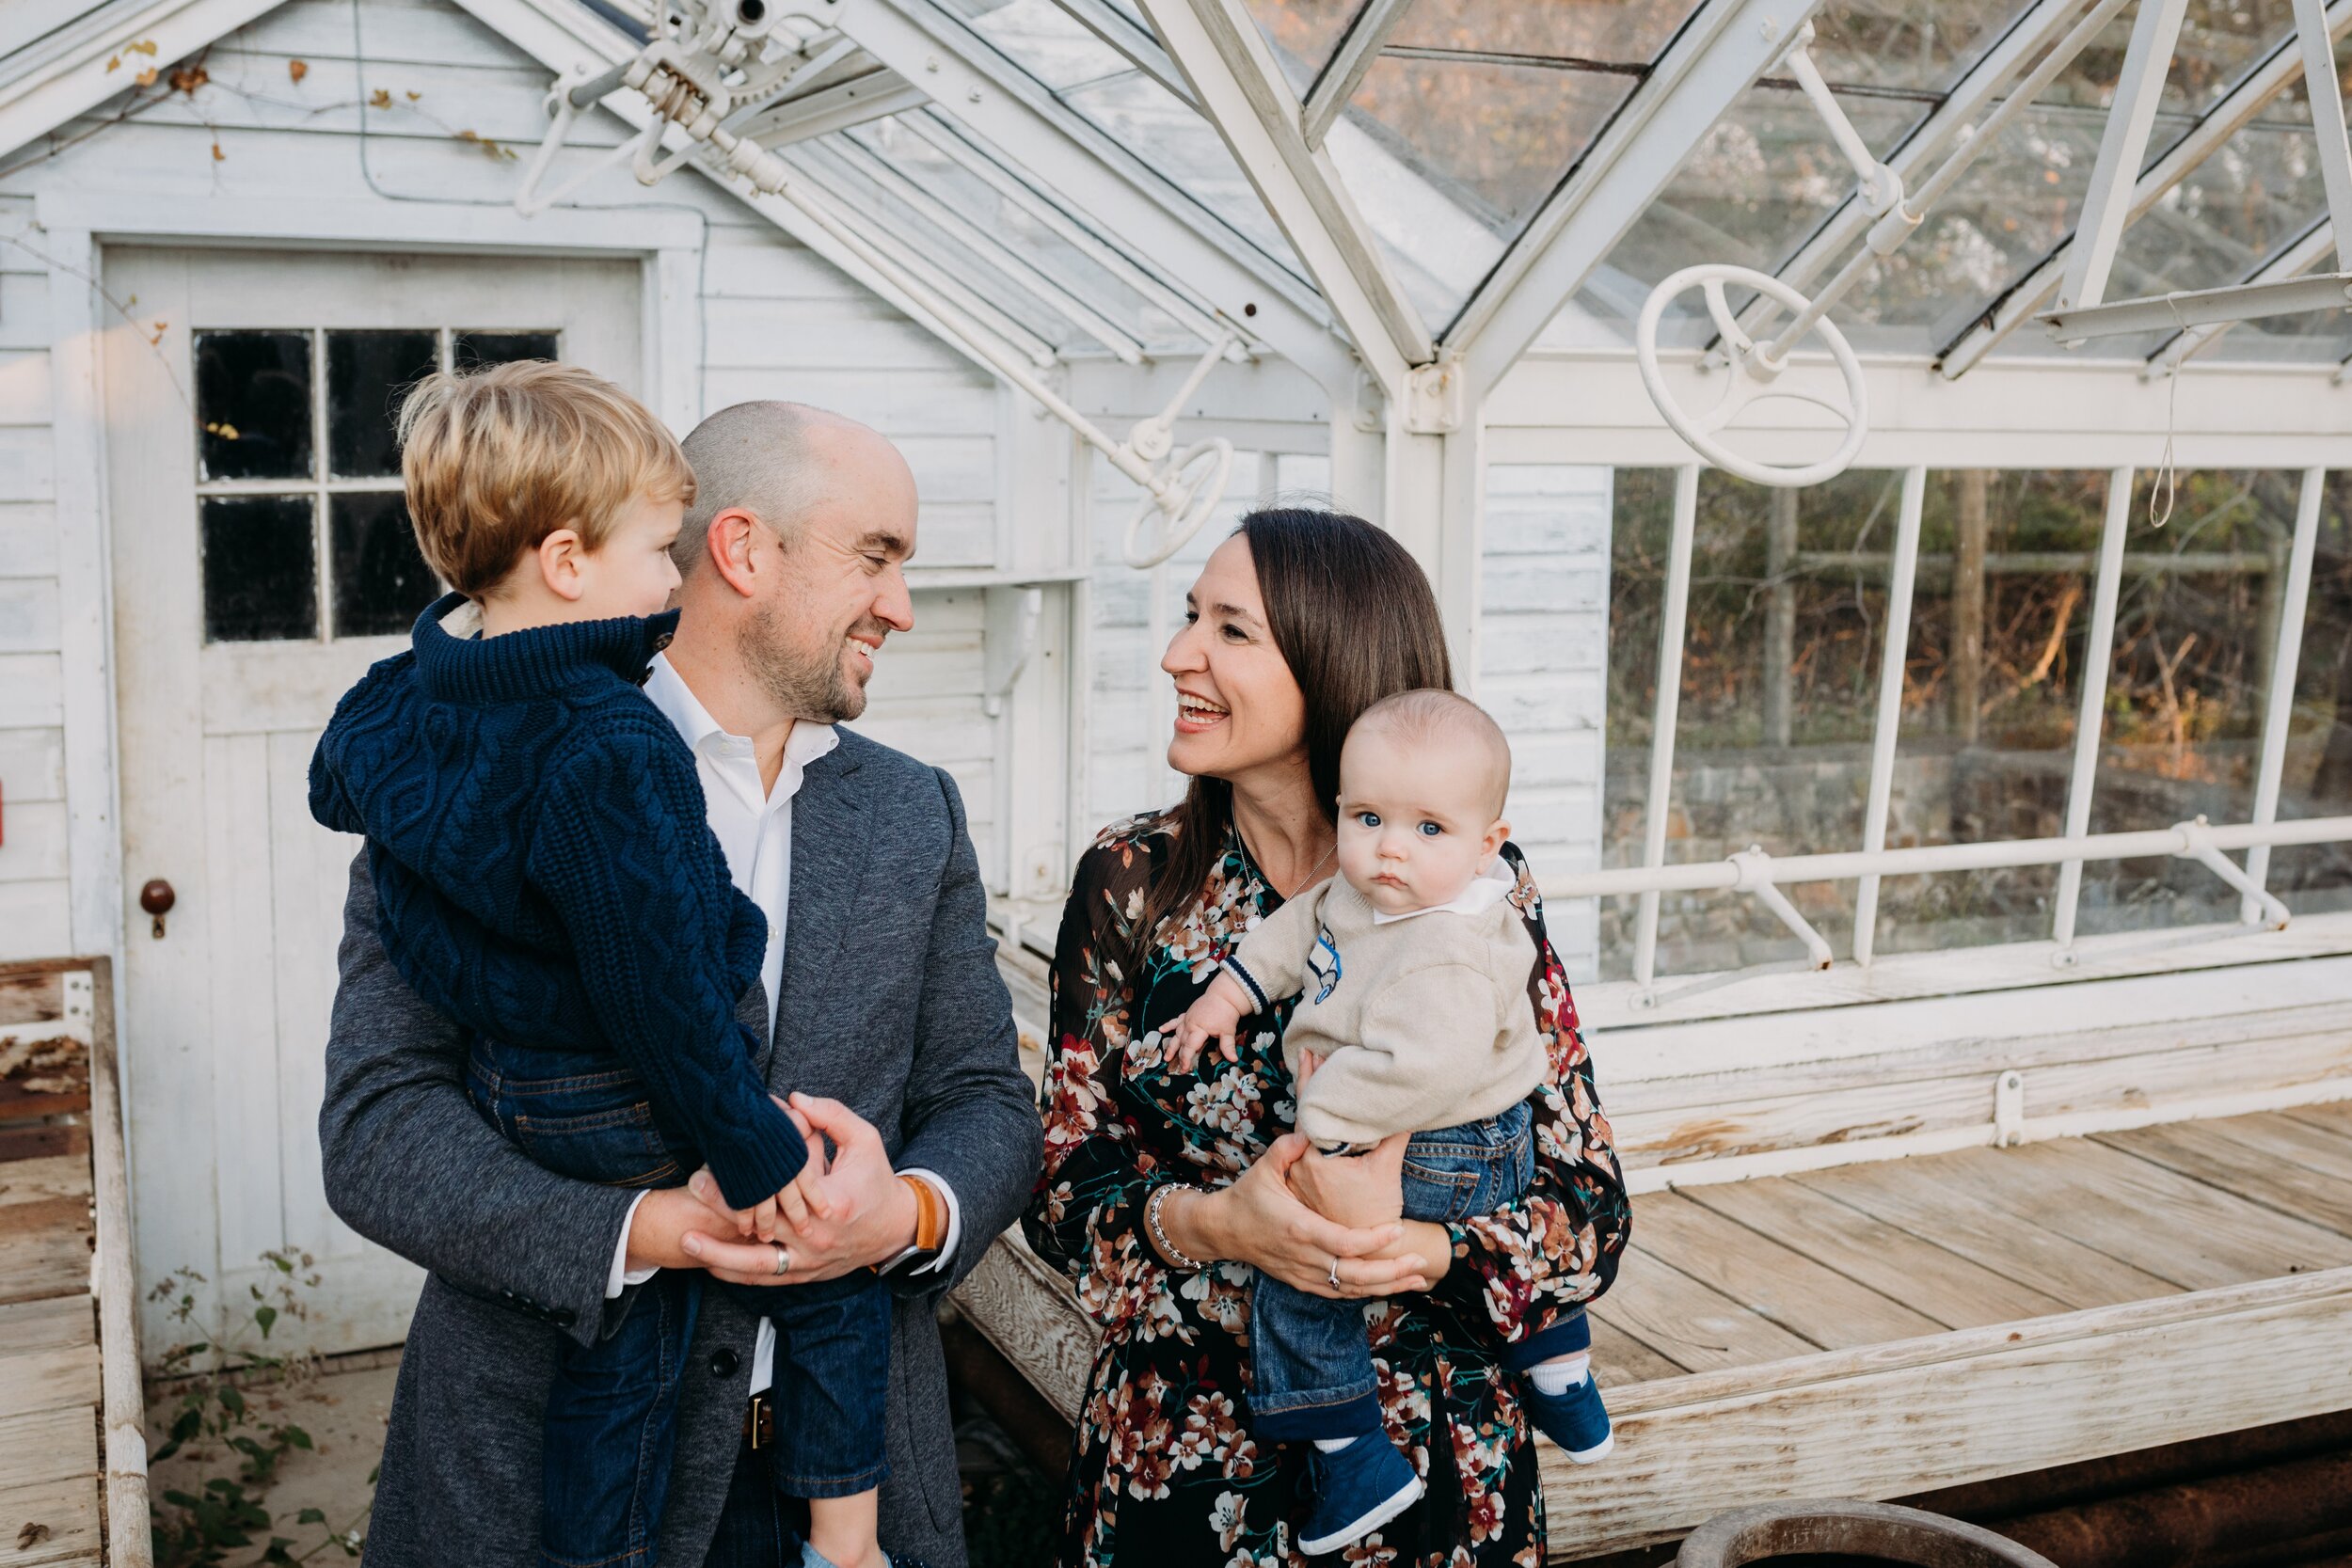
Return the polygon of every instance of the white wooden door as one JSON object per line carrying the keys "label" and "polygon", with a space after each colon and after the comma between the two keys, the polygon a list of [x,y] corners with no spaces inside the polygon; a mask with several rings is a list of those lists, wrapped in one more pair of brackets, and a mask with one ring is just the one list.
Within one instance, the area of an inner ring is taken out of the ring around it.
{"label": "white wooden door", "polygon": [[[128,940],[120,1034],[127,1054],[135,1218],[143,1286],[192,1267],[230,1304],[271,1273],[265,1252],[308,1253],[322,1279],[307,1324],[278,1328],[326,1353],[398,1342],[416,1291],[416,1270],[358,1238],[328,1212],[321,1180],[316,1120],[346,873],[358,841],[317,827],[307,809],[307,764],[335,701],[371,663],[401,649],[415,613],[438,592],[409,534],[389,422],[400,387],[437,365],[554,355],[640,390],[640,267],[635,261],[124,248],[106,253],[106,290],[141,326],[109,330],[104,364]],[[138,904],[144,884],[168,881],[175,898],[157,936]],[[183,1337],[151,1304],[143,1338],[151,1359]]]}

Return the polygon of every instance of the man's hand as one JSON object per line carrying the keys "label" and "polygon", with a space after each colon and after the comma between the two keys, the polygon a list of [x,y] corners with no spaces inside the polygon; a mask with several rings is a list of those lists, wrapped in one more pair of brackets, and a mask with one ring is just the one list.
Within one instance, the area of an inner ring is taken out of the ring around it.
{"label": "man's hand", "polygon": [[1177,1071],[1191,1072],[1209,1039],[1219,1040],[1227,1062],[1238,1060],[1234,1039],[1239,1024],[1248,1008],[1250,1000],[1239,982],[1221,971],[1213,979],[1208,989],[1171,1027],[1175,1036],[1172,1064]]}
{"label": "man's hand", "polygon": [[[688,1188],[651,1189],[634,1208],[630,1217],[624,1268],[632,1271],[653,1268],[701,1268],[703,1261],[684,1249],[684,1238],[691,1233],[714,1234],[732,1226],[732,1216],[722,1208],[707,1207]],[[714,1199],[718,1195],[714,1184],[709,1191]]]}
{"label": "man's hand", "polygon": [[[723,1212],[720,1229],[686,1235],[682,1245],[694,1261],[719,1278],[748,1285],[784,1285],[827,1280],[887,1260],[914,1243],[917,1220],[914,1196],[894,1172],[877,1130],[838,1101],[795,1094],[787,1105],[811,1146],[810,1165],[778,1198],[774,1243],[738,1242],[743,1216],[728,1212],[707,1170],[696,1173],[688,1189],[708,1208]],[[774,1272],[777,1247],[784,1247],[789,1267],[782,1275]],[[828,1163],[820,1153],[828,1138],[835,1150]]]}

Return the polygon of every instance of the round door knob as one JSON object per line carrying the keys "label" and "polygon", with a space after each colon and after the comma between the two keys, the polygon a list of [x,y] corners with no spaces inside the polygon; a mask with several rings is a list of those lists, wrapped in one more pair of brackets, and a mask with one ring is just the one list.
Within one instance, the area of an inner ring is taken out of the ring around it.
{"label": "round door knob", "polygon": [[163,879],[153,879],[145,883],[140,892],[139,902],[141,909],[151,916],[160,917],[168,912],[176,904],[176,894],[170,883]]}

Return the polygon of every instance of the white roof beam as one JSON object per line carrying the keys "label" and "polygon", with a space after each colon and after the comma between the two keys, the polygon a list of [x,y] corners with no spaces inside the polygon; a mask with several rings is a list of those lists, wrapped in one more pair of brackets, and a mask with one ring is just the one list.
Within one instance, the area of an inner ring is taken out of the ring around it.
{"label": "white roof beam", "polygon": [[[21,53],[15,74],[0,86],[0,152],[12,151],[132,87],[141,69],[168,66],[272,9],[283,0],[150,0],[142,5],[115,0],[59,28]],[[134,42],[141,46],[136,53],[122,53]],[[106,68],[109,58],[121,61],[117,69]]]}
{"label": "white roof beam", "polygon": [[2185,18],[2186,0],[2141,0],[2119,76],[2058,297],[2061,309],[2093,308],[2101,303],[2123,230],[2135,214],[2129,204]]}
{"label": "white roof beam", "polygon": [[[2185,179],[2302,75],[2303,62],[2293,36],[2289,36],[2141,176],[2132,189],[2124,222],[2136,219]],[[1946,379],[1956,379],[1977,364],[2007,336],[2039,313],[2061,284],[2075,241],[2071,235],[1986,309],[1939,354],[1939,369]],[[2329,39],[2341,39],[2352,26],[2352,0],[2331,0],[2325,13]]]}
{"label": "white roof beam", "polygon": [[928,95],[895,71],[881,70],[764,107],[730,128],[739,136],[772,150],[920,107],[929,101]]}
{"label": "white roof beam", "polygon": [[[1979,57],[1954,86],[1947,99],[1886,160],[1908,189],[1916,184],[1963,131],[1996,105],[2010,81],[2068,32],[2078,13],[2084,13],[2083,0],[2039,0],[1987,53]],[[1778,271],[1777,277],[1802,290],[1834,263],[1842,261],[1876,221],[1851,194],[1816,232]],[[1753,330],[1778,308],[1759,302],[1741,314],[1742,325]],[[2113,18],[2132,0],[2095,0],[2088,16]]]}
{"label": "white roof beam", "polygon": [[1140,365],[1145,357],[1140,342],[1058,280],[1052,277],[970,218],[911,180],[854,138],[844,137],[826,146],[881,188],[955,240],[1125,363]]}
{"label": "white roof beam", "polygon": [[[902,263],[907,247],[895,236],[872,230],[864,219],[806,181],[787,196],[755,193],[737,181],[695,164],[697,169],[809,249],[984,370],[997,375],[1000,358],[1032,358],[1046,348],[1024,332],[1022,344],[1008,342],[978,322],[957,318],[951,297],[938,309],[926,295],[928,280]],[[457,0],[458,5],[558,75],[608,66],[632,55],[638,47],[589,10],[567,0]],[[654,119],[649,104],[634,90],[617,89],[607,96],[602,107],[640,130]],[[672,132],[673,146],[687,146],[681,134]]]}
{"label": "white roof beam", "polygon": [[1184,73],[1205,118],[1216,127],[1327,300],[1368,368],[1391,397],[1400,394],[1409,369],[1435,359],[1435,342],[1353,205],[1327,152],[1309,148],[1302,134],[1298,105],[1243,0],[1138,0],[1169,55]]}
{"label": "white roof beam", "polygon": [[1304,100],[1301,117],[1303,136],[1309,149],[1319,149],[1331,127],[1357,92],[1389,39],[1405,19],[1413,0],[1366,0]]}
{"label": "white roof beam", "polygon": [[[2333,226],[2324,219],[2262,266],[2243,276],[2240,286],[2260,286],[2301,277],[2336,251]],[[2191,326],[2178,333],[2147,357],[2145,372],[2152,379],[2177,373],[2189,359],[2201,355],[2239,322],[2230,321]]]}
{"label": "white roof beam", "polygon": [[1136,255],[1144,256],[1231,323],[1298,365],[1334,396],[1352,396],[1357,365],[1346,342],[1334,331],[1327,309],[1311,287],[1258,250],[1131,150],[1070,109],[951,13],[929,0],[844,0],[836,24],[882,62],[933,89],[933,112],[949,117],[985,148],[995,150],[1073,207],[1094,217]]}
{"label": "white roof beam", "polygon": [[1786,50],[1791,38],[1818,8],[1821,0],[1715,0],[1699,10],[1468,304],[1446,341],[1466,359],[1473,397],[1495,386],[1669,182],[1724,113]]}
{"label": "white roof beam", "polygon": [[[1149,272],[1140,262],[1085,226],[995,159],[968,142],[945,119],[932,114],[909,114],[898,122],[997,193],[1207,343],[1232,329],[1183,292]],[[1246,358],[1247,347],[1238,341],[1232,353]]]}
{"label": "white roof beam", "polygon": [[1061,8],[1168,92],[1188,103],[1192,103],[1190,87],[1153,35],[1110,0],[1056,0]]}

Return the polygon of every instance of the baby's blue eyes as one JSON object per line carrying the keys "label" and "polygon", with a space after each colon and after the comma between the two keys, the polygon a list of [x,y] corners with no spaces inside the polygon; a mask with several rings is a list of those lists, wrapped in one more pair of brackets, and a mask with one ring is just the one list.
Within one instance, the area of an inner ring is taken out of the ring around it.
{"label": "baby's blue eyes", "polygon": [[1433,838],[1439,835],[1443,830],[1439,824],[1430,821],[1425,821],[1419,825],[1419,830],[1422,836]]}
{"label": "baby's blue eyes", "polygon": [[1378,828],[1381,824],[1381,820],[1377,813],[1369,811],[1356,813],[1356,819],[1361,827],[1368,829]]}

